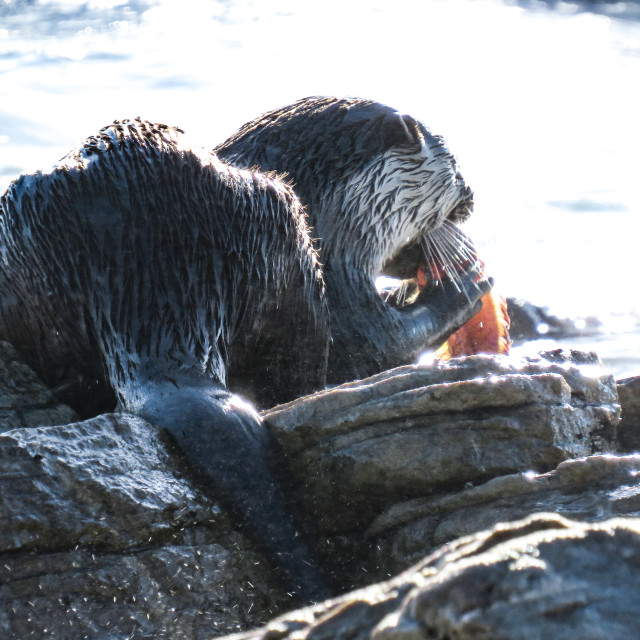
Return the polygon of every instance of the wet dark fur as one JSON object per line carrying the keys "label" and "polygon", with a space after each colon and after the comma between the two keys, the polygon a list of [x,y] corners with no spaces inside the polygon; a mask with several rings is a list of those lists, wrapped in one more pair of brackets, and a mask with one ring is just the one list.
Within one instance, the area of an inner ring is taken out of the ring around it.
{"label": "wet dark fur", "polygon": [[50,172],[22,176],[11,185],[0,201],[0,256],[3,268],[0,274],[0,336],[18,345],[24,357],[64,399],[75,406],[87,404],[84,414],[95,415],[100,408],[85,390],[108,379],[122,407],[129,407],[140,379],[181,372],[224,385],[231,370],[253,371],[247,383],[261,406],[269,406],[322,386],[328,329],[320,270],[308,238],[304,217],[296,198],[280,181],[226,167],[212,156],[202,158],[181,144],[181,131],[137,120],[108,126]]}
{"label": "wet dark fur", "polygon": [[[485,285],[475,286],[476,273],[462,274],[462,291],[426,288],[412,305],[396,310],[383,302],[372,281],[403,247],[447,220],[468,216],[471,196],[443,142],[414,120],[369,100],[307,99],[257,119],[217,149],[233,163],[289,173],[297,194],[276,178],[225,166],[211,154],[197,153],[183,144],[181,131],[140,121],[118,122],[104,129],[49,172],[19,177],[0,200],[0,338],[12,342],[28,362],[64,400],[87,416],[118,406],[169,429],[207,486],[214,488],[275,556],[291,584],[309,599],[323,595],[317,577],[285,514],[284,504],[266,461],[272,447],[256,412],[228,390],[245,392],[260,406],[270,406],[324,386],[331,327],[330,381],[342,381],[410,361],[425,347],[438,343],[472,314]],[[310,239],[310,230],[318,240],[321,268]],[[310,220],[306,220],[296,194],[307,207]]]}
{"label": "wet dark fur", "polygon": [[113,123],[61,161],[52,171],[19,177],[0,200],[0,338],[12,342],[32,367],[69,403],[88,416],[114,406],[113,391],[120,410],[133,412],[169,429],[207,485],[214,488],[278,558],[292,589],[299,586],[306,599],[317,595],[315,577],[285,515],[283,502],[266,463],[270,444],[257,413],[226,390],[228,375],[236,375],[261,406],[269,406],[323,386],[328,342],[328,322],[321,275],[301,207],[290,189],[276,179],[227,167],[210,154],[196,153],[183,144],[180,130],[137,120]]}
{"label": "wet dark fur", "polygon": [[[374,287],[375,276],[385,272],[385,265],[397,265],[403,248],[419,245],[419,238],[442,226],[446,220],[458,222],[470,215],[473,194],[460,175],[455,160],[440,137],[432,135],[419,121],[371,100],[312,97],[268,113],[247,124],[213,151],[235,165],[284,172],[293,182],[295,192],[306,207],[313,236],[317,239],[330,310],[332,342],[329,360],[328,382],[337,383],[361,377],[412,361],[426,348],[436,347],[478,310],[479,299],[489,285],[484,279],[476,286],[477,264],[454,284],[427,287],[413,304],[398,309],[384,302]],[[413,256],[406,278],[415,275],[419,264],[419,256]]]}

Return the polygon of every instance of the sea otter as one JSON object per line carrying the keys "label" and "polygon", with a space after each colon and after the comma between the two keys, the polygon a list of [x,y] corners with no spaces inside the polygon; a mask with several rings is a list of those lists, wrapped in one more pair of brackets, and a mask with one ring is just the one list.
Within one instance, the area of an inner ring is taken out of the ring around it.
{"label": "sea otter", "polygon": [[[396,310],[379,297],[371,279],[386,268],[414,275],[420,258],[400,260],[406,247],[469,215],[472,197],[444,143],[411,118],[372,101],[311,98],[269,114],[248,125],[216,150],[231,162],[264,170],[240,170],[186,144],[181,130],[138,120],[117,122],[101,130],[49,171],[19,177],[0,200],[0,339],[9,340],[61,398],[87,416],[118,406],[168,429],[202,478],[267,546],[303,599],[319,598],[324,591],[291,524],[267,461],[273,448],[256,411],[233,392],[244,391],[261,408],[324,387],[329,365],[332,383],[412,360],[421,349],[436,344],[473,314],[488,284],[473,266],[457,277],[456,288],[439,283],[423,289],[414,303]],[[286,172],[293,187],[269,171]]]}
{"label": "sea otter", "polygon": [[[464,247],[465,241],[456,226],[470,215],[474,197],[459,171],[456,161],[440,136],[433,135],[421,122],[377,102],[356,98],[310,97],[268,113],[241,127],[238,132],[214,149],[215,154],[235,165],[286,174],[306,209],[313,235],[317,240],[329,307],[332,339],[328,369],[328,383],[338,383],[370,375],[385,369],[414,361],[423,350],[436,347],[480,309],[480,298],[491,286],[481,275],[480,265]],[[442,247],[461,246],[460,256],[448,256],[469,267],[461,273],[451,264],[454,279],[440,280],[423,289],[412,304],[397,308],[385,302],[375,288],[375,278],[382,273],[410,279],[426,257],[414,247],[432,243]]]}
{"label": "sea otter", "polygon": [[256,535],[280,566],[291,590],[298,591],[303,601],[327,595],[291,523],[267,462],[272,447],[259,415],[248,403],[228,391],[227,378],[235,366],[250,373],[246,381],[262,404],[274,404],[324,385],[329,325],[320,266],[308,234],[304,213],[292,190],[274,177],[237,170],[185,144],[181,130],[138,120],[117,122],[101,130],[49,171],[18,177],[0,199],[0,338],[11,342],[60,397],[88,416],[114,407],[114,393],[120,411],[132,412],[170,431],[200,477]]}

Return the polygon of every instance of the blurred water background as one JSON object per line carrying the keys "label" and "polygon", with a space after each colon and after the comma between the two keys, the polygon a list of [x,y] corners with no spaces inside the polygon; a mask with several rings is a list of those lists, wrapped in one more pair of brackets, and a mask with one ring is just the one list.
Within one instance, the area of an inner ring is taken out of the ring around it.
{"label": "blurred water background", "polygon": [[[596,350],[618,377],[640,373],[640,290],[637,265],[640,204],[640,4],[629,2],[582,3],[491,0],[324,0],[320,3],[301,0],[93,0],[85,2],[46,0],[0,0],[0,193],[19,172],[47,168],[100,127],[116,119],[135,116],[181,126],[200,145],[211,148],[257,114],[308,95],[352,95],[378,99],[419,118],[448,141],[476,195],[476,211],[467,227],[501,293],[525,299],[563,317],[595,317],[603,324],[599,335],[568,340],[569,346]],[[550,340],[523,348],[555,347],[559,342]]]}

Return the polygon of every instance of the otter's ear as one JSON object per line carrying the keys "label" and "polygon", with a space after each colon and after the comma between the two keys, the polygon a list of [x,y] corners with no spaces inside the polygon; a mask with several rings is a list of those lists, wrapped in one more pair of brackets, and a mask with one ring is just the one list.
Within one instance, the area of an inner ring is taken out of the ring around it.
{"label": "otter's ear", "polygon": [[410,116],[406,115],[402,115],[396,112],[385,116],[382,125],[382,131],[384,143],[387,148],[394,147],[413,147],[420,144],[420,136],[418,127],[416,121]]}

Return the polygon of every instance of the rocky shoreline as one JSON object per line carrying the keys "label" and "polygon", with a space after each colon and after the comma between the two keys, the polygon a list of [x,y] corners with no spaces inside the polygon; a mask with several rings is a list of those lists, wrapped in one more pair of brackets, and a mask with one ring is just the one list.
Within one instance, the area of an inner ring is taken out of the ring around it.
{"label": "rocky shoreline", "polygon": [[640,408],[637,378],[616,382],[592,354],[558,351],[533,359],[479,356],[422,366],[406,366],[303,398],[264,413],[265,420],[282,447],[292,503],[306,534],[313,542],[337,597],[325,603],[297,610],[270,567],[224,512],[200,492],[170,440],[161,430],[133,416],[109,414],[78,423],[69,408],[60,405],[6,342],[0,345],[0,550],[0,631],[3,638],[135,638],[200,639],[243,631],[245,638],[363,637],[385,638],[632,638],[639,623],[640,481]]}
{"label": "rocky shoreline", "polygon": [[507,305],[508,313],[511,323],[509,334],[515,342],[523,342],[545,338],[561,339],[596,336],[602,333],[603,329],[602,323],[596,317],[576,318],[568,318],[557,316],[546,308],[534,305],[527,301],[515,298],[507,298]]}

